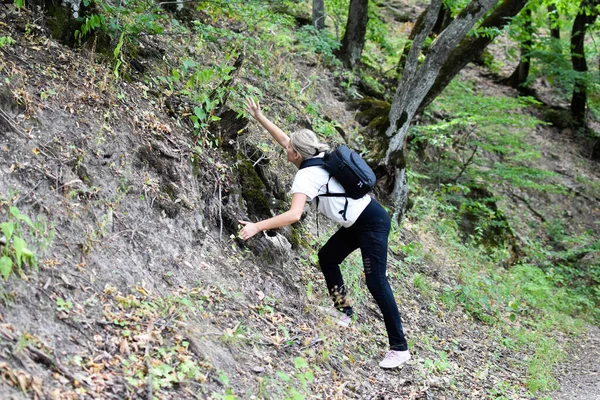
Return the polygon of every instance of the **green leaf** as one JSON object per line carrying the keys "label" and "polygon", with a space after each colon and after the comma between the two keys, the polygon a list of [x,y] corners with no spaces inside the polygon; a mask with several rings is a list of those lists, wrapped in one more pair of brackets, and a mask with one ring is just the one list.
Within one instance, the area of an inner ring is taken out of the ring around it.
{"label": "green leaf", "polygon": [[15,207],[10,207],[10,213],[16,218],[21,221],[24,221],[28,225],[33,228],[34,227],[33,223],[30,218],[23,214]]}
{"label": "green leaf", "polygon": [[314,379],[314,375],[311,371],[307,371],[305,374],[306,379],[308,382],[312,382]]}
{"label": "green leaf", "polygon": [[289,375],[281,371],[277,371],[277,375],[282,381],[287,382],[291,379]]}
{"label": "green leaf", "polygon": [[200,121],[204,121],[206,119],[206,115],[205,111],[201,108],[199,107],[195,107],[194,109],[194,113]]}
{"label": "green leaf", "polygon": [[291,398],[293,400],[303,400],[307,397],[306,396],[299,392],[297,389],[293,388],[290,390]]}
{"label": "green leaf", "polygon": [[223,385],[227,387],[231,385],[230,384],[229,379],[225,373],[226,372],[220,371],[219,374],[218,378],[223,384]]}
{"label": "green leaf", "polygon": [[0,258],[0,272],[4,278],[6,280],[7,280],[12,270],[12,261],[9,256],[4,256]]}
{"label": "green leaf", "polygon": [[308,363],[304,358],[300,357],[296,357],[295,360],[295,368],[297,369],[306,368],[308,367]]}
{"label": "green leaf", "polygon": [[5,222],[0,224],[0,227],[3,233],[6,238],[7,243],[9,242],[12,237],[13,234],[15,229],[15,224],[14,224],[10,222]]}
{"label": "green leaf", "polygon": [[116,60],[119,56],[121,52],[121,49],[124,43],[124,38],[125,32],[122,32],[118,43],[113,52],[114,57]]}
{"label": "green leaf", "polygon": [[14,239],[13,244],[15,251],[16,260],[18,268],[20,269],[22,264],[22,258],[24,250],[26,250],[26,243],[23,239],[18,236],[15,236]]}

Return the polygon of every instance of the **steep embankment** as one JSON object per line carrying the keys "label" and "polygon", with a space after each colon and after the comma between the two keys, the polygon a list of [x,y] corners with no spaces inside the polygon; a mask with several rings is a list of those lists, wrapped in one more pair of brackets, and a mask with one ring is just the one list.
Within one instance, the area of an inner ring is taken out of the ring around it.
{"label": "steep embankment", "polygon": [[[96,62],[92,51],[75,52],[50,39],[42,27],[27,24],[33,15],[2,10],[1,34],[10,34],[17,44],[2,49],[0,99],[0,210],[3,221],[15,222],[17,235],[38,253],[37,269],[26,263],[15,269],[0,289],[0,398],[54,398],[227,398],[228,394],[244,398],[486,398],[531,398],[527,390],[528,358],[535,358],[536,348],[517,347],[502,336],[502,331],[474,318],[455,298],[451,289],[459,283],[458,266],[479,260],[465,260],[437,243],[439,233],[427,230],[427,220],[407,221],[402,232],[393,232],[390,254],[390,279],[396,294],[415,358],[400,371],[383,371],[376,366],[386,349],[384,325],[362,282],[361,262],[356,254],[344,266],[358,315],[350,329],[338,328],[316,308],[328,303],[313,251],[326,239],[331,228],[321,218],[319,232],[310,213],[297,227],[242,244],[236,237],[238,218],[255,219],[286,209],[287,193],[293,171],[256,125],[227,112],[206,136],[194,136],[191,128],[171,113],[182,101],[135,73],[130,82],[115,78],[114,69]],[[298,57],[293,74],[304,77],[313,101],[328,118],[338,121],[345,133],[355,129],[352,110],[347,112],[330,71]],[[263,93],[269,116],[292,114],[276,83]],[[166,38],[145,38],[145,45],[176,58],[179,52],[196,51],[177,40]],[[245,84],[257,83],[258,79],[247,67],[235,79]],[[194,54],[209,66],[210,56]],[[416,243],[425,250],[414,257]]]}

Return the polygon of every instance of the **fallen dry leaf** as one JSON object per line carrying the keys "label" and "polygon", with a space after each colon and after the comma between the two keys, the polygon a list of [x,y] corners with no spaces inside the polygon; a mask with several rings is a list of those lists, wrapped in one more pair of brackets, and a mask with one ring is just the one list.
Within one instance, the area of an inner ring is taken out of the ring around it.
{"label": "fallen dry leaf", "polygon": [[119,345],[119,350],[121,354],[129,354],[130,352],[129,345],[126,339],[122,339]]}

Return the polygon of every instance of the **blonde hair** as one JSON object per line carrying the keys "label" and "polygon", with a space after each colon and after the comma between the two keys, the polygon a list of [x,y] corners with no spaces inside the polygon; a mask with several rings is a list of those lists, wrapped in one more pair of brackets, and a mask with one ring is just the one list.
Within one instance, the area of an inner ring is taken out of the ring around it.
{"label": "blonde hair", "polygon": [[329,146],[326,144],[319,141],[316,135],[312,130],[306,129],[301,129],[291,133],[290,141],[293,149],[300,154],[301,157],[305,160],[315,156],[321,152],[329,150]]}

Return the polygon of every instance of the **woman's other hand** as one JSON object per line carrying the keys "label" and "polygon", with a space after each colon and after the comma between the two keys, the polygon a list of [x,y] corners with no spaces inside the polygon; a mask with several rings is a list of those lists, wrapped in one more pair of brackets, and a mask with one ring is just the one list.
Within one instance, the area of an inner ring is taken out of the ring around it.
{"label": "woman's other hand", "polygon": [[246,108],[248,112],[254,119],[258,120],[258,119],[262,114],[259,103],[257,100],[256,102],[250,97],[249,96],[246,100]]}
{"label": "woman's other hand", "polygon": [[243,240],[247,240],[252,237],[260,231],[256,223],[254,223],[246,221],[241,221],[240,219],[239,223],[246,225],[240,230],[239,237],[243,239]]}

